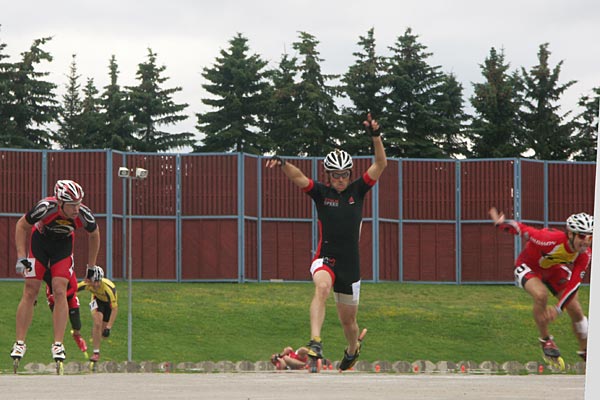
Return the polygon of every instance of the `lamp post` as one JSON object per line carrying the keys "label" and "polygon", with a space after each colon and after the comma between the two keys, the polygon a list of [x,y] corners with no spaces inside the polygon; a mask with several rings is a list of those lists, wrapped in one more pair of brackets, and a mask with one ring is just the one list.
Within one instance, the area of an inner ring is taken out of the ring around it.
{"label": "lamp post", "polygon": [[132,180],[137,179],[142,180],[148,177],[148,170],[141,168],[135,168],[135,174],[126,167],[120,167],[118,171],[118,177],[128,180],[128,189],[125,194],[128,205],[124,207],[124,215],[128,220],[128,226],[126,229],[126,233],[128,244],[127,248],[128,264],[127,268],[128,288],[128,361],[132,362]]}

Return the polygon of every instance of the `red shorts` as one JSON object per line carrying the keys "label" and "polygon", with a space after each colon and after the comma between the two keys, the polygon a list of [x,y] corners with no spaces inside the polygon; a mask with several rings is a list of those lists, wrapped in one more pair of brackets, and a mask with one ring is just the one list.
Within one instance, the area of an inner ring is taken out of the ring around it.
{"label": "red shorts", "polygon": [[[529,279],[536,277],[540,279],[554,295],[560,293],[565,287],[571,278],[572,272],[566,265],[555,265],[548,269],[536,268],[530,268],[530,270],[523,274],[519,282],[523,287]],[[524,267],[521,266],[514,271],[516,276],[519,269]]]}

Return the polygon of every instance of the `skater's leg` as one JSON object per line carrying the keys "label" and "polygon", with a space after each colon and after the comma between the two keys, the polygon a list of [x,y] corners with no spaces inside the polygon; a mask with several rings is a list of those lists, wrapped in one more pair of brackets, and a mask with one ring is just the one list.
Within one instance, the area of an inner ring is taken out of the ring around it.
{"label": "skater's leg", "polygon": [[310,309],[311,338],[320,338],[321,334],[321,329],[325,318],[326,310],[326,302],[331,290],[333,283],[330,273],[326,270],[322,269],[317,271],[313,274],[313,279],[315,290],[313,298],[311,302]]}
{"label": "skater's leg", "polygon": [[579,350],[582,352],[587,349],[588,322],[586,317],[583,312],[581,305],[579,302],[577,292],[572,299],[565,308],[571,319],[572,323],[573,331],[578,341],[579,346]]}
{"label": "skater's leg", "polygon": [[548,321],[545,315],[548,299],[548,291],[546,287],[539,278],[533,277],[526,282],[524,288],[530,295],[533,301],[533,316],[540,334],[540,338],[548,338],[550,335],[548,329]]}
{"label": "skater's leg", "polygon": [[25,341],[27,333],[32,321],[34,309],[34,305],[38,295],[39,290],[41,286],[41,280],[31,279],[26,279],[21,299],[18,306],[16,316],[16,341]]}
{"label": "skater's leg", "polygon": [[350,354],[355,354],[358,349],[358,341],[359,329],[356,318],[357,317],[358,305],[353,305],[337,302],[336,307],[337,305],[338,316],[343,329],[344,335],[348,344],[347,351]]}

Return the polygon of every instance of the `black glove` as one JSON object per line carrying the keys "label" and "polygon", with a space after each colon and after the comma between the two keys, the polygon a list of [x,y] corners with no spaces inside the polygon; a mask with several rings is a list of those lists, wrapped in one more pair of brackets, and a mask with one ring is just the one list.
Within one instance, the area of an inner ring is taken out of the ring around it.
{"label": "black glove", "polygon": [[377,125],[377,129],[373,129],[373,125],[372,123],[373,121],[371,117],[371,116],[370,112],[368,115],[368,119],[362,123],[368,136],[373,137],[379,137],[381,133],[380,131],[380,127],[381,126]]}
{"label": "black glove", "polygon": [[32,269],[32,265],[30,261],[26,258],[19,258],[15,266],[17,274],[22,275],[26,274],[24,273],[26,272],[30,272]]}
{"label": "black glove", "polygon": [[108,338],[110,335],[110,333],[111,329],[109,328],[105,328],[102,333],[102,335],[104,338]]}
{"label": "black glove", "polygon": [[275,155],[271,157],[271,160],[274,160],[279,162],[279,166],[282,167],[284,166],[286,162],[285,159],[283,159],[276,155]]}

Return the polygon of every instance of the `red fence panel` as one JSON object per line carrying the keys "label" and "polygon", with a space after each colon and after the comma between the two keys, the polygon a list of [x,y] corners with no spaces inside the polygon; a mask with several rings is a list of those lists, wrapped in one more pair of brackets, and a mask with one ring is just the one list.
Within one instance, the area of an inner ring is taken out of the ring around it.
{"label": "red fence panel", "polygon": [[42,152],[30,152],[4,151],[0,150],[0,186],[2,189],[0,192],[0,213],[14,213],[23,214],[33,207],[42,196],[41,190],[42,182]]}
{"label": "red fence panel", "polygon": [[532,220],[544,220],[544,208],[545,204],[544,197],[544,163],[524,160],[521,160],[521,219]]}
{"label": "red fence panel", "polygon": [[460,168],[461,174],[461,218],[464,220],[475,220],[488,219],[488,212],[491,206],[496,206],[498,209],[503,211],[508,218],[514,218],[514,197],[515,193],[514,176],[514,172],[515,164],[514,160],[496,160],[492,161],[470,161],[462,163]]}
{"label": "red fence panel", "polygon": [[403,227],[403,280],[408,281],[456,282],[456,270],[455,266],[456,252],[456,245],[455,228],[453,224],[427,224],[405,223]]}
{"label": "red fence panel", "polygon": [[106,186],[106,165],[107,161],[105,152],[71,151],[53,151],[48,152],[47,161],[48,174],[47,185],[48,195],[53,195],[54,186],[57,180],[64,179],[70,179],[75,181],[81,185],[85,194],[84,203],[96,214],[105,214],[107,209],[106,204],[107,189]]}
{"label": "red fence panel", "polygon": [[182,279],[192,280],[197,279],[222,279],[237,280],[238,276],[237,229],[237,220],[216,220],[203,219],[199,220],[182,220]]}
{"label": "red fence panel", "polygon": [[237,193],[238,157],[234,155],[185,155],[181,157],[182,215],[188,216],[193,215],[237,215],[238,211]]}
{"label": "red fence panel", "polygon": [[548,163],[548,195],[549,221],[565,221],[571,213],[586,212],[593,215],[594,209],[595,169],[595,164],[555,163]]}
{"label": "red fence panel", "polygon": [[310,276],[309,270],[311,262],[314,257],[312,250],[312,224],[309,222],[303,222],[265,221],[262,225],[262,279],[309,280]]}
{"label": "red fence panel", "polygon": [[403,218],[413,220],[454,220],[456,213],[456,202],[455,198],[456,188],[456,169],[455,162],[402,160],[402,170]]}
{"label": "red fence panel", "polygon": [[[287,178],[279,168],[263,168],[262,183],[262,188],[258,189],[262,191],[262,218],[312,218],[312,199],[307,195]],[[290,162],[303,171],[306,176],[310,177],[312,166],[311,160],[301,159],[291,159]]]}

